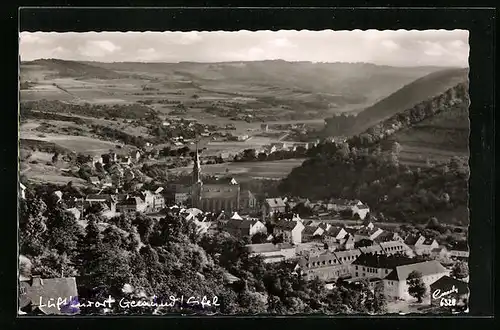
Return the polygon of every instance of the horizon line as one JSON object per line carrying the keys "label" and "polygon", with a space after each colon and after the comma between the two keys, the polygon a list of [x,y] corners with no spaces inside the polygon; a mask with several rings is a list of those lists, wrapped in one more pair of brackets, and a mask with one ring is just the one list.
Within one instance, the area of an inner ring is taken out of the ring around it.
{"label": "horizon line", "polygon": [[108,61],[86,60],[82,60],[58,58],[36,58],[38,59],[24,60],[20,59],[20,63],[27,62],[33,62],[43,60],[57,60],[71,62],[103,63],[108,64],[133,63],[138,64],[180,64],[184,63],[203,64],[211,64],[234,63],[268,62],[277,61],[292,63],[301,63],[324,64],[363,64],[368,65],[404,68],[429,67],[448,68],[469,68],[469,66],[459,66],[429,65],[419,65],[407,66],[384,64],[379,64],[371,62],[345,62],[341,61],[329,62],[320,61],[300,60],[293,61],[281,59],[244,60],[212,61],[203,62],[199,61],[179,61],[175,62],[161,61],[142,61],[138,60],[124,61]]}

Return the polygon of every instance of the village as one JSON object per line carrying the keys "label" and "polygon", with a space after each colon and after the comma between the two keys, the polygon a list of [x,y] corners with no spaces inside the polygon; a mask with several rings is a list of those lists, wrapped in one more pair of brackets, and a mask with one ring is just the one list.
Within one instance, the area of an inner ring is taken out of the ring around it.
{"label": "village", "polygon": [[[139,150],[129,155],[107,154],[88,160],[94,168],[106,168],[113,174],[100,177],[90,175],[88,186],[96,192],[78,198],[64,193],[60,190],[51,192],[55,203],[61,203],[80,225],[85,227],[89,214],[96,214],[105,219],[112,219],[124,214],[140,214],[160,222],[169,213],[195,223],[200,235],[214,235],[225,232],[245,242],[250,256],[260,256],[265,263],[294,263],[293,273],[309,281],[319,279],[325,282],[326,288],[333,288],[338,280],[356,283],[366,280],[372,291],[378,283],[382,283],[392,311],[397,312],[407,309],[414,297],[409,294],[407,279],[410,273],[418,273],[427,289],[424,304],[418,304],[419,308],[433,308],[441,300],[432,298],[432,292],[449,290],[450,285],[461,289],[460,294],[461,300],[466,294],[468,277],[458,278],[452,274],[458,262],[467,262],[469,254],[468,247],[452,242],[441,244],[417,231],[408,232],[400,234],[397,226],[386,226],[370,214],[370,207],[359,200],[331,199],[322,201],[311,201],[306,198],[277,196],[258,199],[250,190],[241,190],[238,182],[232,177],[217,178],[215,182],[204,183],[201,176],[201,164],[197,149],[194,155],[191,185],[176,185],[173,190],[167,185],[149,186],[149,190],[126,183],[135,179],[141,159]],[[21,182],[20,190],[23,200],[29,192]]]}

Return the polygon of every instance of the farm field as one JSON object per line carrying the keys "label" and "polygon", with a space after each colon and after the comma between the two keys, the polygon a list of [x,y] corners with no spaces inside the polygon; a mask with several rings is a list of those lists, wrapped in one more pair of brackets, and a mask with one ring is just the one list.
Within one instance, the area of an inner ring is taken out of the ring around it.
{"label": "farm field", "polygon": [[[301,165],[304,159],[289,159],[285,160],[256,162],[237,162],[218,164],[202,165],[202,174],[219,176],[222,175],[229,175],[241,180],[249,179],[253,178],[258,179],[279,179],[288,175],[292,170],[292,169]],[[192,171],[192,167],[182,167],[170,170],[173,173],[180,173],[184,172],[188,173]]]}

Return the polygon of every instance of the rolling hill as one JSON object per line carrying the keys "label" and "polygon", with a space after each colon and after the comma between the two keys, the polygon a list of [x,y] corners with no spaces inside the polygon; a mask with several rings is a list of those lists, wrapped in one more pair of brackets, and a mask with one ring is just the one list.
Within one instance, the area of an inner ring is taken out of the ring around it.
{"label": "rolling hill", "polygon": [[111,70],[75,61],[69,61],[57,59],[41,59],[22,63],[21,64],[21,76],[23,80],[36,80],[31,77],[41,74],[40,73],[44,74],[44,78],[64,78],[87,79],[117,79],[125,77],[124,75]]}
{"label": "rolling hill", "polygon": [[[468,81],[468,69],[446,69],[433,72],[410,83],[404,86],[385,98],[366,108],[350,121],[348,128],[344,127],[342,134],[349,135],[355,135],[363,132],[382,121],[383,121],[398,113],[410,108],[419,103],[441,94],[460,83]],[[326,134],[336,134],[334,127],[335,121],[334,119],[331,124],[325,128]]]}

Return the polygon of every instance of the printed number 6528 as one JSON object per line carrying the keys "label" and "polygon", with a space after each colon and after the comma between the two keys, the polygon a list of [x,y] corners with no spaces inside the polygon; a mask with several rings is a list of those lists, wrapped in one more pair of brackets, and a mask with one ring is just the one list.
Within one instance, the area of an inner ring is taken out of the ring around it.
{"label": "printed number 6528", "polygon": [[442,298],[440,302],[440,306],[447,306],[445,307],[455,306],[456,304],[456,299],[454,298],[449,299],[445,298]]}

